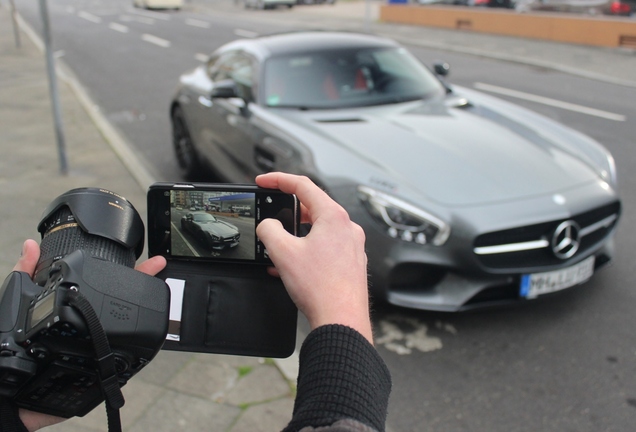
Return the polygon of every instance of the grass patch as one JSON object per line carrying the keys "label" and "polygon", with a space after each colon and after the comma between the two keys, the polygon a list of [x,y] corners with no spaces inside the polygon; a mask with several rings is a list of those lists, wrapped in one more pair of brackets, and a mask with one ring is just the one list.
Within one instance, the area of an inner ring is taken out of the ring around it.
{"label": "grass patch", "polygon": [[239,366],[238,369],[239,378],[241,378],[247,375],[252,372],[253,368],[254,367],[248,366]]}

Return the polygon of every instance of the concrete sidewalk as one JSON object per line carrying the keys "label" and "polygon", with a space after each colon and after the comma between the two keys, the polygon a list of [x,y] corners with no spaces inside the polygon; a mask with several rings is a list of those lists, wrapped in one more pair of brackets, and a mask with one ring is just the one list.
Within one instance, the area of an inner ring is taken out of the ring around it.
{"label": "concrete sidewalk", "polygon": [[[81,103],[69,84],[58,80],[70,172],[67,176],[60,175],[44,57],[42,53],[25,34],[21,34],[22,47],[16,48],[8,6],[3,2],[0,6],[0,199],[0,273],[3,278],[9,273],[20,255],[22,243],[28,237],[40,240],[36,228],[43,210],[54,198],[72,188],[91,186],[109,189],[127,197],[145,219],[146,209],[145,190],[115,153]],[[126,404],[121,412],[124,430],[132,432],[193,430],[270,432],[282,429],[290,419],[293,407],[294,383],[286,379],[273,361],[267,359],[161,351],[152,363],[123,388]],[[83,418],[75,418],[46,430],[52,431],[81,432],[108,431],[104,407],[100,407]]]}

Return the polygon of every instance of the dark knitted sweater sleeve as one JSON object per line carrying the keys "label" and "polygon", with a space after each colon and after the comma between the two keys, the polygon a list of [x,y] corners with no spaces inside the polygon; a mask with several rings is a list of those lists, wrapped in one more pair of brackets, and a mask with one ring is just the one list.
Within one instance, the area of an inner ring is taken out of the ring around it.
{"label": "dark knitted sweater sleeve", "polygon": [[0,398],[0,432],[28,432],[26,428],[19,417],[18,407],[10,399]]}
{"label": "dark knitted sweater sleeve", "polygon": [[332,425],[340,420],[350,419],[379,431],[384,431],[391,384],[390,372],[373,346],[358,332],[348,327],[340,325],[326,325],[312,331],[303,343],[300,353],[300,365],[293,418],[283,432],[298,431],[305,427],[315,428]]}

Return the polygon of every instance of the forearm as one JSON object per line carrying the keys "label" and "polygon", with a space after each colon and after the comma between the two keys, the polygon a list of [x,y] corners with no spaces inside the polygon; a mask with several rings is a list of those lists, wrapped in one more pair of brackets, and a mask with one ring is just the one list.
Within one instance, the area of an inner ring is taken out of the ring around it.
{"label": "forearm", "polygon": [[374,347],[359,333],[351,328],[339,325],[327,325],[312,331],[303,344],[300,355],[300,370],[293,418],[284,432],[305,430],[354,431],[384,431],[387,412],[388,400],[391,388],[391,379],[388,369]]}

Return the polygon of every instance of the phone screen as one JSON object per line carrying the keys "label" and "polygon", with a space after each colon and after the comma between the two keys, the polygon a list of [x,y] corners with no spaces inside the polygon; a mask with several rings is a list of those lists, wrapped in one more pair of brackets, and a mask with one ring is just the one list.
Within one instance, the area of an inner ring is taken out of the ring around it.
{"label": "phone screen", "polygon": [[225,185],[195,184],[152,185],[148,195],[148,205],[149,247],[151,256],[159,254],[171,258],[190,260],[209,260],[214,261],[271,263],[266,249],[256,236],[256,227],[261,220],[268,218],[278,219],[289,233],[296,235],[299,222],[299,209],[296,197],[279,191],[262,189],[249,185]]}

